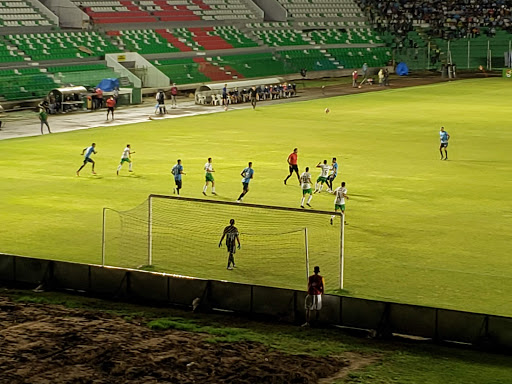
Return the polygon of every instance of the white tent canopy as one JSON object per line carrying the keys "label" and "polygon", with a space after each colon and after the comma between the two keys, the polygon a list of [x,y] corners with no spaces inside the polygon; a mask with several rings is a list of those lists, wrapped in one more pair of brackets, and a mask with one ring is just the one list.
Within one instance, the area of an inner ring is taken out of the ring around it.
{"label": "white tent canopy", "polygon": [[286,81],[284,78],[272,77],[274,78],[264,78],[248,80],[234,81],[229,82],[225,83],[215,83],[203,84],[196,89],[196,93],[198,92],[211,91],[221,91],[226,83],[229,91],[235,88],[249,88],[253,86],[271,85],[280,84]]}

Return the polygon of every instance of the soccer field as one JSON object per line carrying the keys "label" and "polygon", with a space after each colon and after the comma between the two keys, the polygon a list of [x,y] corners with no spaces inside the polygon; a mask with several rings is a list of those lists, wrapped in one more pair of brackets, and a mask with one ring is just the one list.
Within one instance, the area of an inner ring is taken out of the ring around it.
{"label": "soccer field", "polygon": [[[512,95],[509,83],[501,78],[461,81],[280,105],[263,104],[255,110],[242,110],[192,117],[0,141],[0,208],[2,220],[0,252],[80,262],[101,263],[102,207],[128,210],[142,203],[150,193],[171,195],[173,186],[170,170],[178,158],[182,159],[185,172],[182,195],[201,198],[204,181],[203,166],[209,156],[213,158],[219,200],[235,201],[241,191],[240,173],[250,160],[254,162],[255,176],[244,202],[292,207],[299,207],[302,190],[292,179],[286,187],[282,182],[287,173],[286,158],[294,147],[299,147],[299,168],[309,166],[314,179],[320,174],[314,167],[321,160],[337,157],[341,172],[336,181],[346,181],[350,199],[347,203],[345,294],[357,296],[507,315],[512,315],[512,260],[509,255],[512,245],[509,229],[512,222],[512,170],[510,114],[507,102]],[[271,285],[254,260],[245,269],[243,248],[237,255],[238,270],[225,271],[226,253],[197,254],[196,276]],[[90,175],[90,165],[78,177],[74,174],[82,162],[81,150],[93,142],[97,143],[96,176]],[[118,177],[115,172],[123,149],[128,142],[133,148],[134,174],[128,174],[126,164]],[[444,126],[450,135],[449,161],[439,161],[439,126]],[[323,193],[313,197],[314,209],[333,210],[333,195]],[[336,273],[323,268],[328,291],[333,292]],[[268,261],[277,270],[286,271],[291,261],[275,258]],[[305,278],[301,275],[281,285],[301,287]],[[188,271],[174,270],[171,260],[158,266],[170,272],[183,273]],[[184,226],[201,218],[200,214],[196,217],[180,216]],[[228,223],[221,220],[220,231]],[[131,255],[129,246],[122,252]],[[332,113],[323,113],[327,106]]]}

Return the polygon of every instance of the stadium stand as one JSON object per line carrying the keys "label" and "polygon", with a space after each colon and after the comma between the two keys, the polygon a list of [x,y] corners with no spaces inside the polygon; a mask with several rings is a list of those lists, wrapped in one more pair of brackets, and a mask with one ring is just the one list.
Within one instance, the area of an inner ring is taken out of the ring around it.
{"label": "stadium stand", "polygon": [[302,45],[306,45],[310,44],[310,40],[304,40],[302,35],[302,31],[293,29],[254,29],[253,32],[255,36],[265,44],[272,46],[281,46]]}
{"label": "stadium stand", "polygon": [[211,79],[199,71],[199,64],[190,58],[191,59],[165,59],[153,60],[152,63],[162,72],[169,77],[171,81],[180,84],[187,84],[203,82],[210,82]]}
{"label": "stadium stand", "polygon": [[228,66],[247,78],[256,77],[266,77],[278,74],[284,74],[285,72],[283,61],[279,60],[271,53],[258,53],[256,54],[249,54],[233,55],[219,56],[212,58],[212,62],[222,65]]}
{"label": "stadium stand", "polygon": [[503,0],[492,2],[487,1],[481,2],[454,1],[446,2],[439,0],[396,2],[382,2],[378,0],[358,0],[361,7],[376,26],[382,29],[387,29],[399,34],[405,33],[417,26],[427,27],[430,34],[447,39],[466,37],[472,37],[481,28],[500,28],[505,30],[512,31],[512,13],[510,9],[510,3]]}
{"label": "stadium stand", "polygon": [[69,65],[47,67],[47,71],[59,87],[68,86],[79,85],[87,87],[94,87],[98,85],[100,81],[106,78],[117,78],[118,76],[113,69],[109,68],[105,63],[95,63],[93,64]]}
{"label": "stadium stand", "polygon": [[0,99],[10,101],[27,99],[42,98],[46,96],[51,89],[67,86],[79,85],[87,87],[95,87],[102,79],[106,78],[119,77],[112,69],[107,67],[106,63],[102,63],[50,66],[34,68],[6,69],[0,69]]}
{"label": "stadium stand", "polygon": [[23,0],[9,0],[7,1],[0,1],[0,27],[26,27],[49,26],[54,25],[54,23],[42,14],[34,7],[29,3]]}
{"label": "stadium stand", "polygon": [[[45,18],[26,0],[9,0],[0,11],[0,25],[4,24],[3,14],[15,14],[7,9],[24,8],[23,14],[41,16],[36,21],[41,28],[41,32],[24,33],[0,32],[0,67],[8,66],[2,76],[13,81],[4,81],[3,99],[18,99],[44,96],[53,87],[72,85],[95,86],[102,78],[118,76],[101,60],[106,53],[135,52],[146,56],[163,73],[179,84],[186,84],[299,73],[302,68],[312,71],[319,71],[361,67],[365,61],[371,66],[384,66],[392,56],[385,43],[391,44],[395,41],[393,35],[384,33],[382,39],[361,15],[361,10],[353,0],[276,0],[288,10],[288,21],[265,22],[247,0],[71,0],[74,4],[92,18],[92,29],[79,32],[60,31],[56,28],[49,33],[42,29]],[[20,62],[29,63],[38,62],[38,68],[13,70]],[[226,55],[220,54],[221,49],[226,51]],[[24,5],[15,8],[14,3]],[[85,62],[79,62],[84,58],[90,58]],[[321,49],[311,45],[322,45]],[[259,49],[251,53],[251,48]]]}
{"label": "stadium stand", "polygon": [[96,23],[102,24],[107,23],[124,23],[155,22],[159,21],[166,22],[179,22],[205,20],[229,20],[252,19],[256,18],[253,12],[242,0],[136,0],[132,1],[128,0],[89,0],[85,1],[77,0],[72,0],[76,5],[81,7],[92,19]]}
{"label": "stadium stand", "polygon": [[343,17],[347,18],[352,17],[357,17],[359,18],[363,16],[361,10],[354,1],[350,0],[278,0],[281,5],[288,11],[288,17],[292,19],[328,18],[336,18]]}
{"label": "stadium stand", "polygon": [[392,57],[391,50],[386,47],[374,47],[372,48],[362,48],[358,49],[348,48],[337,48],[327,49],[328,53],[332,55],[339,64],[341,66],[345,68],[361,68],[365,62],[371,67],[381,67],[387,64]]}
{"label": "stadium stand", "polygon": [[310,49],[308,50],[296,50],[278,51],[278,55],[284,60],[285,64],[286,73],[298,73],[302,67],[310,71],[328,70],[339,69],[336,63],[324,54],[325,50],[316,50]]}
{"label": "stadium stand", "polygon": [[56,84],[51,76],[43,72],[36,68],[26,68],[22,69],[6,69],[0,70],[0,100],[8,100],[6,101],[40,98],[44,97]]}
{"label": "stadium stand", "polygon": [[133,51],[143,54],[166,53],[208,50],[231,49],[253,47],[259,45],[234,26],[215,26],[213,27],[182,28],[170,29],[157,29],[109,31],[106,34],[112,39],[114,44],[122,51]]}
{"label": "stadium stand", "polygon": [[94,23],[99,24],[129,23],[148,22],[156,22],[157,18],[153,16],[148,12],[143,10],[132,1],[128,0],[88,0],[84,1],[74,0],[73,3],[79,7],[90,16]]}
{"label": "stadium stand", "polygon": [[113,42],[120,50],[137,52],[141,54],[165,53],[180,52],[180,49],[175,45],[170,42],[157,30],[149,30],[134,30],[112,31],[108,31],[107,34],[110,38],[114,40]]}
{"label": "stadium stand", "polygon": [[47,60],[62,60],[79,58],[92,56],[97,57],[110,53],[119,51],[104,34],[92,31],[93,32],[57,32],[47,33],[6,35],[5,39],[23,53],[27,59],[36,61]]}
{"label": "stadium stand", "polygon": [[307,33],[307,36],[313,41],[318,44],[382,44],[383,42],[380,36],[376,35],[372,29],[367,27],[368,28],[353,28],[344,30],[336,29],[314,30]]}
{"label": "stadium stand", "polygon": [[17,62],[24,61],[23,57],[17,49],[9,44],[9,42],[5,40],[1,35],[0,38],[0,63],[4,63]]}

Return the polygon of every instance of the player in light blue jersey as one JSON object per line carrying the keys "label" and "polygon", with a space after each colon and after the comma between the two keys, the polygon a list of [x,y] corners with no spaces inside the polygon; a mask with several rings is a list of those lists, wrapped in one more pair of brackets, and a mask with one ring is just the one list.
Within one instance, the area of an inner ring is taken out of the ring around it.
{"label": "player in light blue jersey", "polygon": [[[439,148],[441,156],[441,160],[447,160],[448,158],[447,154],[448,140],[450,139],[450,135],[444,130],[444,127],[441,127],[439,134],[440,134],[440,148]],[[443,147],[444,149],[444,159],[443,156]]]}
{"label": "player in light blue jersey", "polygon": [[185,172],[183,170],[183,166],[181,165],[181,161],[182,160],[178,159],[177,164],[172,167],[171,173],[173,174],[176,186],[173,190],[173,193],[177,193],[178,195],[180,194],[180,190],[182,187],[182,175],[185,175]]}
{"label": "player in light blue jersey", "polygon": [[94,170],[95,166],[95,162],[91,159],[92,154],[96,154],[97,153],[95,149],[96,144],[92,142],[92,145],[88,147],[83,149],[81,155],[85,154],[83,164],[76,172],[77,176],[81,176],[79,174],[80,172],[88,162],[92,163],[92,174],[96,174]]}
{"label": "player in light blue jersey", "polygon": [[338,166],[337,159],[335,158],[332,159],[331,172],[327,179],[328,188],[328,192],[332,192],[332,187],[334,179],[337,177],[338,170]]}
{"label": "player in light blue jersey", "polygon": [[242,182],[243,186],[243,190],[239,197],[238,196],[237,202],[241,202],[244,196],[248,193],[249,189],[249,183],[252,178],[253,180],[254,174],[254,170],[252,167],[252,162],[248,162],[248,167],[244,169],[241,173],[242,178],[243,176]]}

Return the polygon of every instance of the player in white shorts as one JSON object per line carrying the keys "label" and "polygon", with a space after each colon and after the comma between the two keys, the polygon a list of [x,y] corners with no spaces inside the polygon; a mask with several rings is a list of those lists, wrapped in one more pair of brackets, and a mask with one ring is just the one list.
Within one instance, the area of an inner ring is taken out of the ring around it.
{"label": "player in white shorts", "polygon": [[322,192],[321,191],[323,187],[323,184],[327,182],[327,180],[331,166],[327,164],[327,160],[324,160],[323,163],[318,163],[316,167],[321,168],[321,173],[317,180],[314,193]]}
{"label": "player in white shorts", "polygon": [[309,172],[309,167],[306,167],[304,172],[301,174],[300,179],[302,191],[301,209],[302,208],[304,208],[304,203],[306,195],[309,195],[309,197],[306,204],[310,207],[311,207],[310,203],[312,198],[312,190],[311,186],[312,182],[311,179],[311,175]]}
{"label": "player in white shorts", "polygon": [[123,151],[120,163],[117,168],[117,175],[119,175],[119,171],[120,171],[124,162],[128,162],[129,166],[129,172],[133,172],[132,167],[131,154],[135,154],[134,150],[132,153],[130,144],[127,144],[126,148]]}
{"label": "player in white shorts", "polygon": [[[343,221],[345,218],[345,197],[348,201],[349,197],[347,195],[347,190],[345,187],[345,182],[342,182],[340,187],[337,188],[332,192],[335,196],[334,206],[335,214],[337,210],[340,210],[343,216]],[[331,226],[333,224],[333,220],[335,217],[335,215],[332,215],[330,219]],[[347,224],[346,222],[345,220],[345,224]]]}
{"label": "player in white shorts", "polygon": [[205,185],[203,189],[203,195],[207,196],[206,195],[207,188],[209,183],[211,182],[212,186],[212,194],[216,196],[215,187],[215,183],[213,173],[215,171],[213,168],[212,162],[212,158],[208,158],[208,160],[204,167],[205,173]]}

